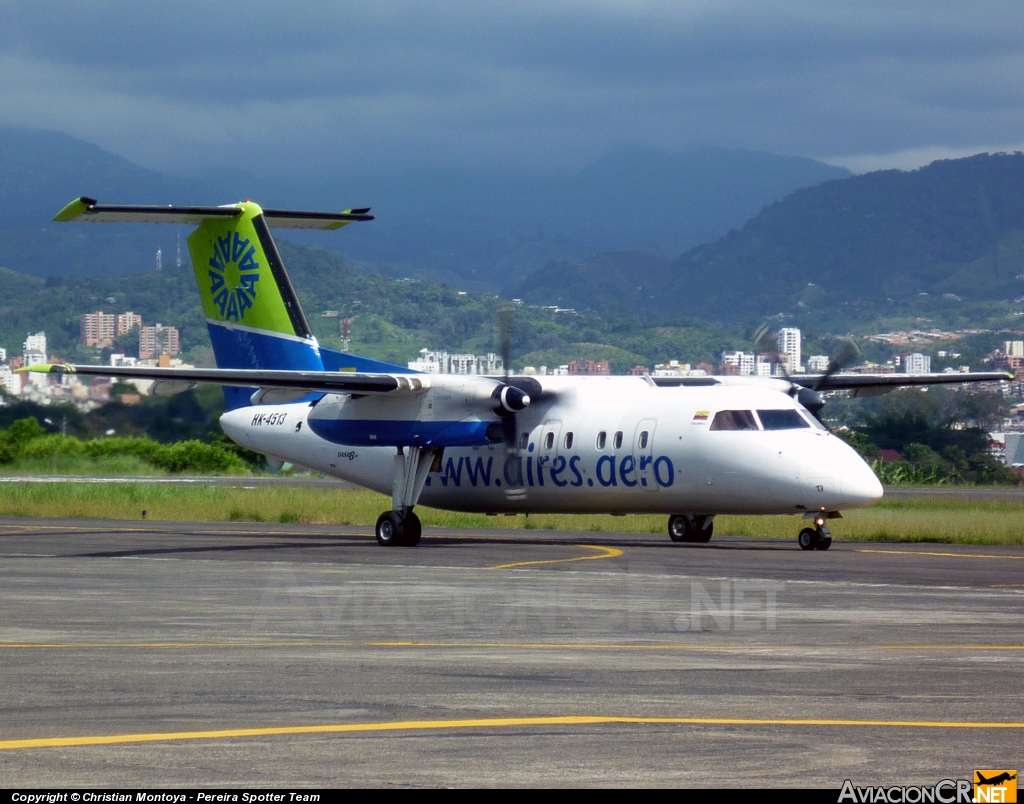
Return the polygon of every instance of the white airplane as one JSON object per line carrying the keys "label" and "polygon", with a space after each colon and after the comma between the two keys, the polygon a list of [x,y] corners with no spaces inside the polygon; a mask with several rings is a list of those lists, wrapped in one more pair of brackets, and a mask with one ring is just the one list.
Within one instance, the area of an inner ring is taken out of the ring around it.
{"label": "white airplane", "polygon": [[[845,509],[867,506],[882,498],[882,486],[863,458],[819,422],[820,390],[851,389],[862,395],[883,393],[898,386],[1013,379],[1004,373],[879,376],[827,374],[774,378],[728,376],[672,378],[430,375],[317,346],[268,227],[335,229],[354,221],[372,220],[367,208],[329,214],[262,209],[251,201],[222,207],[101,206],[93,199],[79,198],[60,211],[54,221],[179,223],[197,225],[188,242],[218,369],[41,365],[28,370],[155,380],[151,393],[178,393],[205,382],[223,385],[228,408],[219,420],[226,434],[240,445],[265,455],[270,465],[297,464],[392,496],[392,507],[376,521],[376,538],[381,545],[417,545],[422,531],[415,505],[480,513],[655,513],[668,515],[668,534],[675,542],[708,542],[716,514],[799,515],[814,524],[799,531],[800,548],[827,550],[833,540],[826,521]],[[509,366],[507,321],[503,326],[502,351]]]}

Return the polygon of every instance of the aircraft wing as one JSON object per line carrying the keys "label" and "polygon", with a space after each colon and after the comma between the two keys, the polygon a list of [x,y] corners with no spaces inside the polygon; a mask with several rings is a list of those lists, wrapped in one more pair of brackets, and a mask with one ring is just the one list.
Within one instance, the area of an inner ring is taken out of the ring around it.
{"label": "aircraft wing", "polygon": [[1015,379],[1014,375],[1007,372],[959,372],[955,373],[911,374],[833,374],[824,378],[818,374],[791,375],[787,378],[795,384],[819,391],[845,390],[864,391],[870,390],[879,391],[892,390],[898,387],[1001,381],[1011,381]]}
{"label": "aircraft wing", "polygon": [[308,392],[372,394],[384,394],[400,391],[418,391],[430,386],[426,375],[396,375],[371,373],[292,371],[285,370],[134,367],[117,367],[92,365],[38,364],[17,370],[41,373],[66,374],[148,380],[166,384],[169,389],[181,386],[176,390],[184,390],[191,385],[207,383],[239,387],[258,387],[264,389],[288,389]]}
{"label": "aircraft wing", "polygon": [[[70,203],[53,218],[56,223],[70,221],[107,223],[120,222],[188,224],[197,225],[211,218],[235,218],[242,213],[242,209],[235,205],[207,207],[173,206],[101,205],[94,198],[82,197]],[[269,226],[277,228],[316,229],[337,229],[354,221],[367,221],[375,219],[366,207],[331,213],[263,209],[263,216]]]}

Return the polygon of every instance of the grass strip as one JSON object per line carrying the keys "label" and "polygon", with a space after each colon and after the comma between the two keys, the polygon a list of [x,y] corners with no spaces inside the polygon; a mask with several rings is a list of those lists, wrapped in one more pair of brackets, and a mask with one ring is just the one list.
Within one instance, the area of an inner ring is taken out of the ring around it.
{"label": "grass strip", "polygon": [[[285,522],[372,526],[380,512],[391,507],[390,498],[368,490],[289,487],[241,488],[207,486],[178,487],[141,483],[98,485],[50,483],[0,484],[0,516],[82,518],[140,520],[144,509],[149,520]],[[1024,502],[1013,499],[965,500],[941,498],[883,501],[871,508],[844,512],[844,518],[829,523],[836,539],[872,541],[1024,545]],[[493,517],[417,507],[423,525],[436,527],[535,529],[547,530],[664,533],[667,520],[664,515],[630,515],[619,517],[596,514],[545,514]],[[802,524],[795,516],[719,516],[715,522],[715,534],[794,539]]]}

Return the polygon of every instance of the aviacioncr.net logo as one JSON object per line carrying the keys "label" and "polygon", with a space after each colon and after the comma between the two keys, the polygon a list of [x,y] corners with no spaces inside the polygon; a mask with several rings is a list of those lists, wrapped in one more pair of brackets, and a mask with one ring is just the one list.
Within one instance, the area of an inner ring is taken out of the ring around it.
{"label": "aviacioncr.net logo", "polygon": [[237,232],[230,232],[225,236],[216,238],[213,244],[213,256],[209,259],[210,294],[223,319],[236,322],[244,319],[247,310],[252,307],[256,297],[256,284],[260,278],[260,265],[255,259],[255,247]]}

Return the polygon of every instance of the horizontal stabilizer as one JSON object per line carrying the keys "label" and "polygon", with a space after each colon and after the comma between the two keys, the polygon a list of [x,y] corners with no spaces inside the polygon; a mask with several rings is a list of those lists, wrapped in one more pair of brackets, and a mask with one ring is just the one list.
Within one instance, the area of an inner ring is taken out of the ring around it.
{"label": "horizontal stabilizer", "polygon": [[[243,208],[239,205],[213,206],[157,206],[135,205],[102,205],[92,198],[82,197],[70,203],[53,218],[55,222],[83,222],[116,223],[120,222],[185,224],[198,226],[206,220],[235,218],[242,214]],[[374,219],[368,207],[333,213],[263,209],[263,216],[269,226],[279,228],[335,230],[354,221],[369,221]]]}

